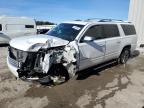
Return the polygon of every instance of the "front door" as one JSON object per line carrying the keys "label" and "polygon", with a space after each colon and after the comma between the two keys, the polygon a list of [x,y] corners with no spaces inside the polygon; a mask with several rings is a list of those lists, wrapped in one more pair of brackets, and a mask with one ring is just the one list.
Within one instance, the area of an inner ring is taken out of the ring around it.
{"label": "front door", "polygon": [[81,39],[79,43],[78,44],[80,52],[80,63],[79,68],[80,70],[85,69],[89,67],[93,66],[102,62],[103,62],[105,53],[105,48],[106,50],[105,45],[106,43],[104,38],[103,35],[103,29],[101,25],[96,25],[92,26],[89,28]]}

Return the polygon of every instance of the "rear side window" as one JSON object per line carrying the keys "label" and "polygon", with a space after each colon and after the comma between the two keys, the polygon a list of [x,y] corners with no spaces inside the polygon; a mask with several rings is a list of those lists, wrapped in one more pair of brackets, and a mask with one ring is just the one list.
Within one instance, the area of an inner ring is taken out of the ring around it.
{"label": "rear side window", "polygon": [[121,25],[123,30],[126,36],[127,35],[135,35],[136,33],[136,31],[134,25],[129,25],[123,24]]}
{"label": "rear side window", "polygon": [[0,24],[0,31],[2,31],[2,24]]}
{"label": "rear side window", "polygon": [[117,37],[120,36],[119,30],[117,25],[115,24],[106,24],[108,25],[103,25],[104,32],[104,36],[107,38],[113,37]]}
{"label": "rear side window", "polygon": [[34,28],[34,25],[25,25],[25,28]]}

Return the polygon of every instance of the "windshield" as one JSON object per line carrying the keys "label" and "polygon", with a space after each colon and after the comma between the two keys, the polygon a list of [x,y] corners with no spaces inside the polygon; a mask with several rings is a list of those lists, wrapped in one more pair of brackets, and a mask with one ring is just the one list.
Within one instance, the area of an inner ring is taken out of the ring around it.
{"label": "windshield", "polygon": [[60,38],[65,39],[63,40],[73,41],[82,29],[84,26],[85,25],[71,24],[61,23],[63,24],[60,24],[48,32],[47,35],[49,35]]}

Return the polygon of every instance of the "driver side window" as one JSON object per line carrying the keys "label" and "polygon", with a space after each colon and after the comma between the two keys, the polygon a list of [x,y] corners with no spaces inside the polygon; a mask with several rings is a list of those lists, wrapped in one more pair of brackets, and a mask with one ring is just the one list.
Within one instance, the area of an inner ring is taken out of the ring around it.
{"label": "driver side window", "polygon": [[103,27],[100,25],[97,25],[90,27],[85,33],[81,41],[84,41],[85,36],[86,37],[90,37],[94,40],[103,39],[104,38],[103,33]]}

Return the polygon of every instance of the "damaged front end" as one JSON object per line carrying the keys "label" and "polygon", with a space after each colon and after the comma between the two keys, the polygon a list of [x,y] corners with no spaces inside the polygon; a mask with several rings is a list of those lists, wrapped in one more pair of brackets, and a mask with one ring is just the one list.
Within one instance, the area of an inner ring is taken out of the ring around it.
{"label": "damaged front end", "polygon": [[73,46],[65,45],[67,46],[49,47],[47,48],[43,46],[43,47],[40,45],[38,45],[42,47],[38,47],[37,46],[38,50],[37,52],[28,52],[15,49],[11,47],[9,49],[9,57],[14,60],[17,61],[17,65],[16,63],[17,69],[18,77],[22,79],[35,79],[48,82],[50,81],[57,82],[62,82],[67,80],[75,75],[77,68],[77,54],[78,54],[76,50]]}

